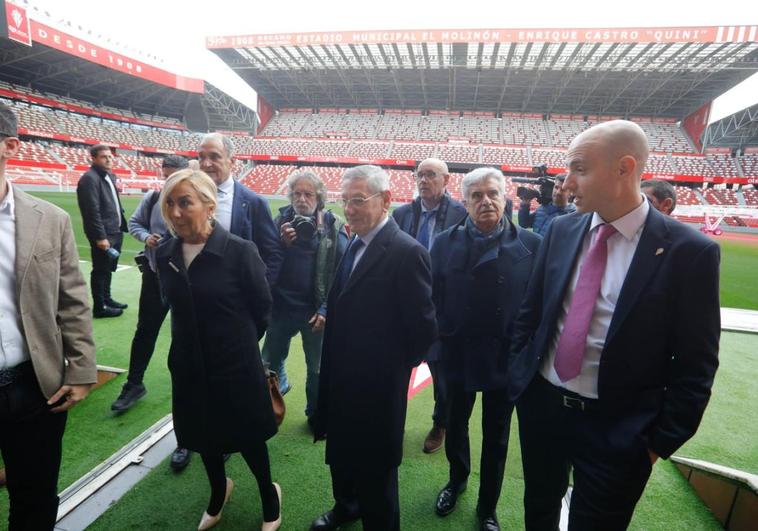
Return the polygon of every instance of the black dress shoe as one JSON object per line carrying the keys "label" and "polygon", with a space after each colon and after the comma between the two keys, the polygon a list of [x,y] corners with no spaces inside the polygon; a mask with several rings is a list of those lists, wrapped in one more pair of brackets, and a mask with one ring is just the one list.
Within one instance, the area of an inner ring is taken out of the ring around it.
{"label": "black dress shoe", "polygon": [[177,472],[181,471],[189,464],[192,452],[185,448],[177,447],[172,454],[170,464],[171,469]]}
{"label": "black dress shoe", "polygon": [[123,412],[127,410],[131,407],[141,398],[146,395],[146,389],[143,384],[133,384],[127,381],[122,388],[121,392],[117,399],[111,404],[111,410],[115,412]]}
{"label": "black dress shoe", "polygon": [[500,531],[500,527],[495,515],[491,514],[486,516],[479,516],[480,531]]}
{"label": "black dress shoe", "polygon": [[93,318],[104,318],[117,317],[123,315],[123,311],[122,309],[110,307],[106,305],[102,307],[93,309]]}
{"label": "black dress shoe", "polygon": [[457,502],[458,496],[466,489],[466,485],[465,481],[463,484],[457,485],[449,483],[442,489],[438,495],[435,507],[436,513],[440,516],[446,516],[454,510]]}
{"label": "black dress shoe", "polygon": [[350,515],[346,517],[339,517],[337,513],[333,510],[329,510],[314,520],[310,527],[310,531],[328,531],[337,529],[343,525],[358,519],[359,515]]}
{"label": "black dress shoe", "polygon": [[113,299],[106,299],[105,304],[107,306],[111,308],[122,309],[122,310],[128,308],[128,304],[118,302]]}

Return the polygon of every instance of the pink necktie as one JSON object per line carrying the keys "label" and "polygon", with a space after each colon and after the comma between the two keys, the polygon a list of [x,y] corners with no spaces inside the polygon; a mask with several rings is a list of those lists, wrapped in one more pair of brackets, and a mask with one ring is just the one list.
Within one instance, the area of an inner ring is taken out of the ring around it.
{"label": "pink necktie", "polygon": [[599,226],[597,237],[583,260],[580,273],[557,347],[555,361],[555,370],[561,381],[565,382],[574,378],[580,373],[586,347],[586,340],[607,262],[607,239],[617,232],[613,226],[606,223]]}

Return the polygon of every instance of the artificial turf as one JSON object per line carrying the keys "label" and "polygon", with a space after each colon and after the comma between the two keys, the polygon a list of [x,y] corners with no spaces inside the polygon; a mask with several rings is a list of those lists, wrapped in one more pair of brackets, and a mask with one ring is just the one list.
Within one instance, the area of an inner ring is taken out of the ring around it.
{"label": "artificial turf", "polygon": [[[61,491],[170,411],[170,390],[166,359],[170,332],[165,324],[145,378],[148,394],[131,411],[115,417],[108,408],[119,392],[124,375],[104,385],[71,412],[65,439],[60,484]],[[722,365],[716,380],[713,399],[699,432],[679,453],[758,473],[758,415],[755,411],[756,387],[753,376],[758,373],[758,335],[724,333],[722,340]],[[284,489],[284,529],[306,528],[311,519],[332,504],[328,470],[323,463],[323,444],[311,444],[302,413],[304,405],[304,363],[300,341],[294,341],[288,365],[295,387],[287,396],[288,416],[279,434],[270,443],[273,473]],[[431,421],[431,388],[426,388],[409,403],[404,461],[400,473],[401,505],[404,529],[453,529],[474,528],[478,456],[480,444],[479,409],[475,409],[471,424],[473,472],[469,490],[461,499],[459,509],[445,520],[433,514],[434,497],[446,480],[447,466],[443,452],[427,456],[419,450]],[[92,529],[181,529],[195,527],[207,501],[207,484],[198,458],[178,477],[162,466],[137,486],[93,525]],[[632,529],[720,529],[717,523],[670,463],[658,463],[633,520]],[[114,297],[131,305],[121,318],[94,321],[98,363],[127,368],[131,339],[135,328],[140,277],[135,267],[117,272],[113,284]],[[722,306],[758,309],[758,288],[751,282],[758,253],[757,245],[722,241]],[[229,473],[238,485],[219,529],[241,529],[259,523],[260,512],[255,483],[238,455],[229,461]],[[523,529],[520,501],[523,491],[517,433],[514,421],[505,481],[498,514],[505,529]],[[34,193],[63,207],[71,215],[82,260],[89,260],[89,247],[81,231],[81,221],[74,193]],[[132,259],[142,246],[126,235],[120,265],[132,265]],[[4,525],[7,508],[7,492],[0,489],[0,526]],[[128,215],[135,209],[140,198],[126,197],[122,199]],[[272,210],[276,211],[285,201],[271,200]],[[85,277],[89,277],[89,264],[82,264]]]}

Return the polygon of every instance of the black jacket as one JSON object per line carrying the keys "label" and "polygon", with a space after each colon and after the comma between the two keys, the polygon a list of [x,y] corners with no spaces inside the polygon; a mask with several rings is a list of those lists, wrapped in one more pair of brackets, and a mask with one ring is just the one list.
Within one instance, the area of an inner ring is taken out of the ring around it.
{"label": "black jacket", "polygon": [[[649,448],[666,459],[695,433],[709,399],[717,366],[720,333],[719,268],[720,253],[718,244],[693,229],[650,208],[638,245],[618,297],[601,356],[598,378],[599,403],[610,412],[620,415],[632,408],[647,411],[639,428]],[[592,214],[570,214],[556,219],[551,223],[539,251],[526,296],[515,325],[509,376],[509,395],[517,399],[535,376],[554,338],[558,320],[576,259],[592,220]]]}
{"label": "black jacket", "polygon": [[[466,217],[467,213],[465,208],[462,203],[451,198],[449,195],[445,194],[442,198],[435,219],[434,234],[430,235],[431,241],[441,232],[454,225]],[[421,200],[418,196],[415,200],[410,203],[400,206],[393,211],[392,216],[402,231],[416,238],[419,227],[419,221],[421,214]]]}
{"label": "black jacket", "polygon": [[81,176],[77,186],[77,198],[82,217],[84,232],[93,247],[96,241],[106,239],[110,236],[119,234],[128,230],[123,208],[116,188],[116,194],[119,201],[118,208],[114,204],[111,190],[104,177],[108,174],[115,187],[116,183],[116,176],[108,173],[93,166]]}
{"label": "black jacket", "polygon": [[507,382],[507,371],[513,325],[524,295],[535,260],[541,237],[529,231],[518,228],[506,218],[506,225],[496,243],[498,253],[490,260],[472,261],[473,241],[467,233],[465,220],[439,235],[432,250],[433,292],[442,347],[441,354],[442,365],[448,378],[461,381],[466,391],[486,391],[504,388]]}
{"label": "black jacket", "polygon": [[320,373],[316,437],[327,433],[326,462],[332,465],[387,468],[398,466],[402,459],[402,444],[406,413],[408,387],[412,368],[419,364],[436,335],[437,331],[431,294],[431,272],[428,252],[415,240],[400,230],[391,217],[364,252],[342,292],[336,285],[330,290]]}
{"label": "black jacket", "polygon": [[172,238],[158,248],[157,263],[161,286],[172,311],[172,339],[168,361],[171,374],[174,427],[179,445],[196,451],[214,453],[229,453],[247,449],[257,441],[266,440],[277,432],[269,393],[264,375],[258,344],[268,325],[272,301],[265,275],[266,269],[254,244],[229,233],[217,224],[204,247],[187,270],[184,265],[181,238]]}

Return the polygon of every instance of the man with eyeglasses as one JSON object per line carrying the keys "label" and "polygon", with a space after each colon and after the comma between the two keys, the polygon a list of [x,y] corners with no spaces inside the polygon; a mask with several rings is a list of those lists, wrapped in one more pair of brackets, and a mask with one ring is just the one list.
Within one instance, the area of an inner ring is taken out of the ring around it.
{"label": "man with eyeglasses", "polygon": [[285,368],[285,361],[288,355],[291,339],[299,333],[302,340],[307,370],[305,387],[306,393],[306,405],[305,412],[309,428],[313,429],[315,420],[323,331],[327,314],[326,298],[333,281],[336,268],[346,248],[348,237],[343,221],[325,208],[327,189],[319,176],[312,171],[297,171],[290,175],[286,182],[290,204],[281,208],[274,222],[279,229],[284,257],[277,284],[273,290],[273,306],[271,323],[267,331],[261,356],[278,375],[281,394],[286,394],[291,387]]}
{"label": "man with eyeglasses", "polygon": [[[466,209],[460,202],[450,197],[446,188],[450,178],[447,164],[441,160],[429,157],[420,163],[415,173],[418,195],[415,200],[394,210],[392,216],[402,230],[417,240],[429,250],[436,235],[461,221],[466,215]],[[435,343],[425,357],[432,376],[434,399],[435,403],[432,417],[433,425],[426,437],[423,446],[423,451],[428,454],[438,451],[444,444],[446,430],[448,405],[446,387],[439,371],[439,348]]]}
{"label": "man with eyeglasses", "polygon": [[414,239],[402,231],[388,215],[391,197],[388,173],[377,166],[366,165],[348,169],[342,176],[342,198],[347,222],[355,235],[345,252],[329,295],[321,368],[315,438],[326,437],[326,462],[330,466],[335,506],[312,522],[311,531],[333,530],[348,522],[361,518],[364,530],[399,530],[398,469],[401,462],[408,389],[412,368],[420,363],[437,334],[434,306],[431,299],[431,271],[428,251]]}

